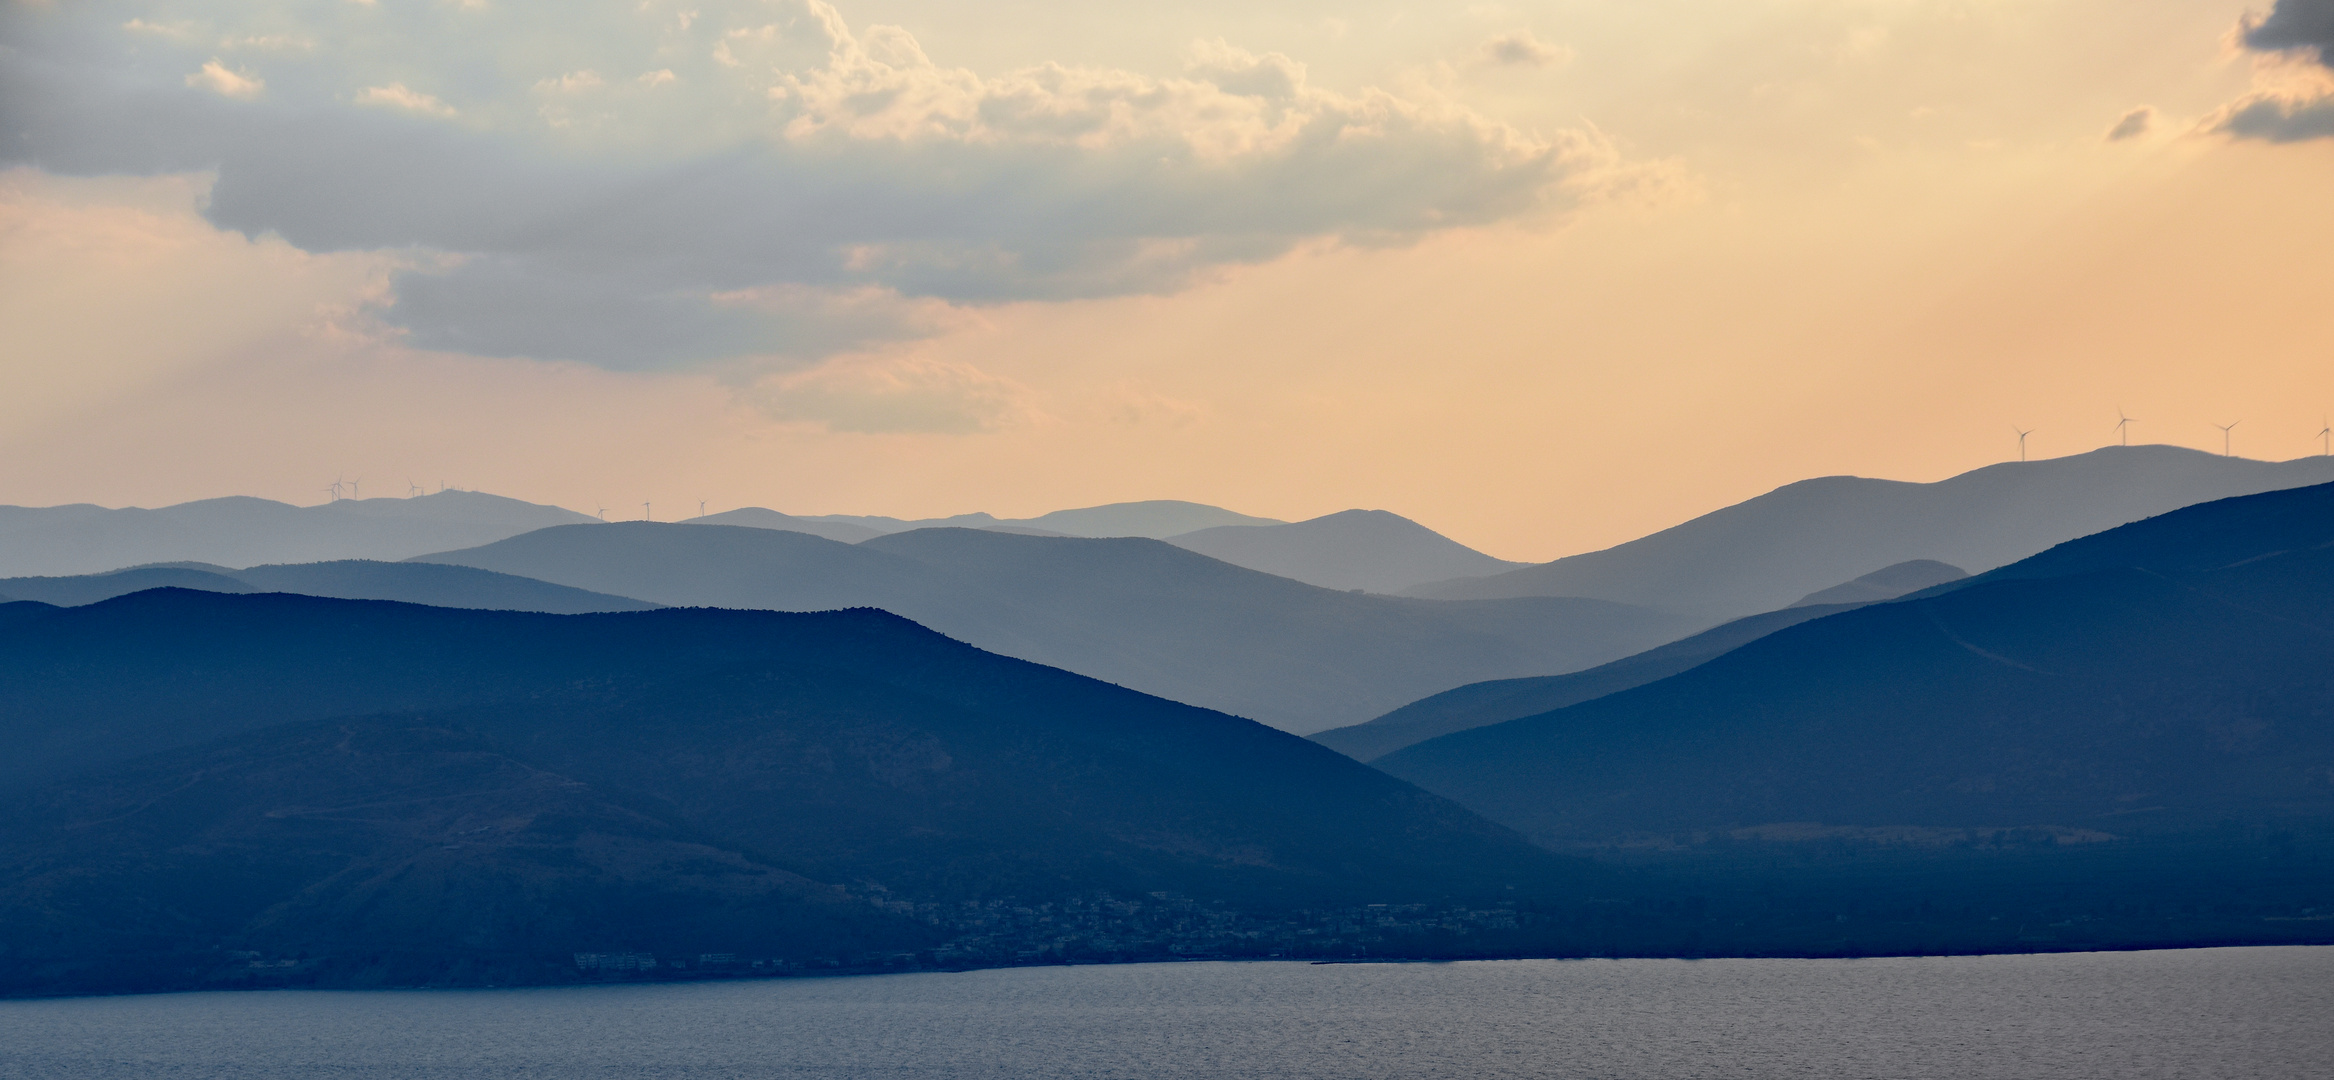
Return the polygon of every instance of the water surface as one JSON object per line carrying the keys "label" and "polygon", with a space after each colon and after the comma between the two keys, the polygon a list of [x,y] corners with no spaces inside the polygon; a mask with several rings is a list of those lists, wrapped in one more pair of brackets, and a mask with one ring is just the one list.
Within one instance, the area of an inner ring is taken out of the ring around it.
{"label": "water surface", "polygon": [[0,1003],[0,1076],[122,1078],[691,1078],[1384,1078],[1966,1078],[2323,1077],[2334,1073],[2334,946],[2024,956],[1841,960],[1603,960],[1344,965],[1262,962],[1047,968],[849,978],[487,991],[209,993]]}

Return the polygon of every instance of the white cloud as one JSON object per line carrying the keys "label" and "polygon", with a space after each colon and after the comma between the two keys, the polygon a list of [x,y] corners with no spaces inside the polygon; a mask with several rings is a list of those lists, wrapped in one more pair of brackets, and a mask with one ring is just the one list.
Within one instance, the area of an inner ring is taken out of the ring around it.
{"label": "white cloud", "polygon": [[400,82],[394,82],[386,85],[367,87],[357,93],[354,100],[358,105],[388,107],[435,116],[453,116],[457,111],[435,96],[413,90]]}
{"label": "white cloud", "polygon": [[264,80],[248,72],[231,70],[215,58],[204,64],[196,73],[186,76],[185,84],[190,87],[205,89],[225,97],[241,100],[253,100],[262,95],[265,89]]}

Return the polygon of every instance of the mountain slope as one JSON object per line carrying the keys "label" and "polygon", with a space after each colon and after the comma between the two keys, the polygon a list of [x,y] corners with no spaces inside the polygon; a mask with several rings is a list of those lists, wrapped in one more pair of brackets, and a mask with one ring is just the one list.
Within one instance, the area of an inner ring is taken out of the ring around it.
{"label": "mountain slope", "polygon": [[343,499],[308,507],[243,497],[204,500],[155,509],[109,509],[86,505],[39,508],[0,507],[0,576],[79,575],[153,563],[196,561],[230,566],[354,559],[399,559],[436,550],[480,544],[548,526],[596,521],[588,515],[475,492],[444,491],[411,499]]}
{"label": "mountain slope", "polygon": [[1872,603],[1896,598],[1969,577],[1960,568],[1932,560],[1912,560],[1889,566],[1838,585],[1812,593],[1795,602],[1792,607],[1823,606],[1852,603]]}
{"label": "mountain slope", "polygon": [[714,524],[799,532],[845,543],[854,543],[893,531],[842,521],[832,521],[798,517],[756,507],[735,510],[688,519],[683,524]]}
{"label": "mountain slope", "polygon": [[2067,458],[1990,466],[1928,485],[1840,476],[1803,481],[1628,543],[1486,578],[1432,584],[1405,590],[1412,595],[1445,598],[1575,595],[1696,612],[1713,621],[1779,608],[1815,590],[1901,561],[1930,558],[1979,573],[2034,554],[2055,544],[2198,502],[2334,481],[2334,458],[2308,458],[2279,463],[2234,459],[2169,446],[2113,447]]}
{"label": "mountain slope", "polygon": [[820,515],[795,519],[801,521],[847,525],[885,534],[930,528],[1019,529],[1049,534],[1095,538],[1140,537],[1160,539],[1216,526],[1282,524],[1276,519],[1245,515],[1205,504],[1176,500],[1149,500],[1061,510],[1026,519],[1000,519],[984,512],[940,518],[911,520],[880,516]]}
{"label": "mountain slope", "polygon": [[1650,837],[1792,827],[1905,828],[2045,827],[2122,834],[2194,831],[2221,821],[2334,820],[2334,582],[2334,485],[2225,500],[2085,539],[1992,578],[1945,586],[1941,594],[1858,608],[1781,630],[1676,676],[1560,710],[1426,741],[1377,760],[1376,764],[1556,845],[1609,845]]}
{"label": "mountain slope", "polygon": [[188,564],[135,568],[107,573],[66,577],[0,579],[0,586],[20,598],[61,606],[78,606],[154,588],[174,587],[226,593],[277,592],[346,599],[386,600],[446,607],[494,609],[569,614],[590,612],[647,610],[657,605],[473,568],[429,564],[346,560],[320,563],[257,566],[242,570]]}
{"label": "mountain slope", "polygon": [[471,566],[665,604],[804,610],[867,606],[892,611],[981,647],[1302,732],[1377,713],[1460,682],[1582,668],[1641,650],[1692,628],[1674,616],[1599,601],[1559,598],[1457,603],[1352,595],[1236,567],[1155,540],[1036,537],[970,529],[914,530],[847,546],[788,531],[624,523],[545,530],[475,549],[427,556],[425,561]]}
{"label": "mountain slope", "polygon": [[1289,524],[1220,526],[1169,537],[1167,542],[1230,563],[1328,588],[1388,593],[1425,582],[1498,573],[1525,565],[1494,558],[1460,544],[1403,517],[1382,510],[1352,510]]}
{"label": "mountain slope", "polygon": [[1315,733],[1307,737],[1362,761],[1373,761],[1405,747],[1450,734],[1548,712],[1667,678],[1784,628],[1849,609],[1858,605],[1840,604],[1790,608],[1746,617],[1612,662],[1569,674],[1486,681],[1465,685],[1415,701],[1364,723]]}
{"label": "mountain slope", "polygon": [[0,982],[70,984],[160,954],[199,984],[223,948],[339,958],[346,978],[387,977],[402,963],[471,964],[481,977],[543,978],[571,952],[623,948],[831,956],[863,948],[920,949],[960,932],[966,902],[1028,904],[1168,892],[1252,912],[1363,902],[1428,902],[1551,887],[1575,871],[1453,805],[1300,739],[1251,723],[970,648],[880,611],[798,614],[694,609],[563,617],[365,602],[158,590],[89,605],[0,618],[0,916]]}

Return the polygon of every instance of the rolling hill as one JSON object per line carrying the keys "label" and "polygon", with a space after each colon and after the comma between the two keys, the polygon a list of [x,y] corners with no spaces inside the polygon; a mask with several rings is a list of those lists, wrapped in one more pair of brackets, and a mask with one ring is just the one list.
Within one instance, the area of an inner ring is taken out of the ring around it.
{"label": "rolling hill", "polygon": [[[818,515],[795,518],[804,522],[848,525],[882,534],[930,528],[954,528],[1027,530],[1042,534],[1096,538],[1137,537],[1160,539],[1207,528],[1223,526],[1282,524],[1276,519],[1245,515],[1205,504],[1176,500],[1149,500],[1054,511],[1034,518],[1000,519],[984,512],[929,519],[902,519],[884,516]],[[733,524],[750,524],[746,521],[721,521]]]}
{"label": "rolling hill", "polygon": [[1408,595],[1456,599],[1545,595],[1583,596],[1694,613],[1709,623],[1779,608],[1832,584],[1908,560],[1934,559],[1978,574],[2070,540],[2198,502],[2334,481],[2334,458],[2307,458],[2278,463],[2229,458],[2168,446],[2113,447],[2060,459],[1994,465],[1929,484],[1844,477],[1805,480],[1622,545],[1487,577],[1428,584],[1405,590]]}
{"label": "rolling hill", "polygon": [[209,499],[155,509],[111,509],[85,504],[42,508],[0,507],[0,576],[77,575],[157,563],[196,562],[230,566],[357,559],[396,560],[437,550],[481,544],[549,526],[597,521],[589,515],[475,492],[443,491],[411,498],[342,499],[307,507],[248,497]]}
{"label": "rolling hill", "polygon": [[345,599],[387,600],[436,606],[570,614],[594,612],[647,610],[658,605],[473,568],[421,563],[345,560],[319,563],[256,566],[242,570],[194,563],[139,567],[107,573],[64,577],[0,579],[0,586],[12,598],[62,606],[78,606],[154,588],[173,587],[225,593],[277,592]]}
{"label": "rolling hill", "polygon": [[1283,524],[1221,526],[1168,537],[1168,542],[1222,561],[1332,589],[1392,593],[1419,583],[1499,573],[1526,565],[1497,559],[1451,540],[1406,518],[1381,510],[1350,510],[1300,522]]}
{"label": "rolling hill", "polygon": [[[751,956],[789,965],[898,963],[947,943],[993,962],[1076,929],[1076,912],[1109,910],[1122,926],[1150,903],[1187,906],[1187,939],[1238,942],[1229,927],[1268,925],[1273,912],[1370,903],[1450,904],[1559,889],[1585,872],[1440,799],[1303,740],[1252,723],[971,648],[883,612],[662,611],[564,616],[162,588],[72,609],[17,602],[0,611],[0,991],[19,992],[237,985],[256,968],[325,985],[573,980],[575,953]],[[1038,906],[1053,927],[1007,934],[996,925]]]}
{"label": "rolling hill", "polygon": [[1693,628],[1679,617],[1602,601],[1550,597],[1455,603],[1350,594],[1240,568],[1154,540],[1039,537],[969,529],[924,529],[847,545],[793,532],[704,525],[621,523],[546,529],[479,548],[427,556],[415,561],[463,565],[662,604],[805,611],[865,606],[885,609],[987,649],[1305,733],[1378,713],[1457,683],[1581,668],[1640,651]]}

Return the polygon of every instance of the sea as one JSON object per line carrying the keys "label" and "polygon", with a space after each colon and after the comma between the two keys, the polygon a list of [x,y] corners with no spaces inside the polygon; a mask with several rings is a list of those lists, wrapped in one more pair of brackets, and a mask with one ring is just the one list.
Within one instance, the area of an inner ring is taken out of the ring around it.
{"label": "sea", "polygon": [[221,992],[0,1002],[0,1077],[285,1080],[421,1078],[1206,1078],[1568,1078],[1626,1080],[1685,1078],[2322,1078],[2334,1076],[2334,946],[1933,958],[1496,961],[1440,963],[1199,962],[548,989]]}

